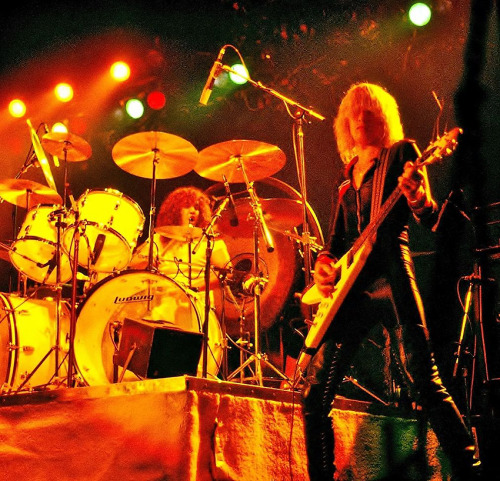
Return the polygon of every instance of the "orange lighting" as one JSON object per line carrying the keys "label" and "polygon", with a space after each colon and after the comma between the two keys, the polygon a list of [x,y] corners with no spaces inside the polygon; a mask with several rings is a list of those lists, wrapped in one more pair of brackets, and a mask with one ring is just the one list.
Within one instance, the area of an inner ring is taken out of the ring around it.
{"label": "orange lighting", "polygon": [[60,83],[55,87],[54,92],[56,97],[59,101],[64,102],[68,102],[72,100],[73,96],[73,89],[69,84],[65,83]]}
{"label": "orange lighting", "polygon": [[126,80],[130,77],[130,69],[129,65],[124,62],[120,61],[113,64],[110,69],[110,73],[113,79],[119,82],[122,82]]}
{"label": "orange lighting", "polygon": [[23,117],[26,113],[26,106],[22,100],[18,99],[13,99],[9,104],[9,112],[12,117],[19,118]]}

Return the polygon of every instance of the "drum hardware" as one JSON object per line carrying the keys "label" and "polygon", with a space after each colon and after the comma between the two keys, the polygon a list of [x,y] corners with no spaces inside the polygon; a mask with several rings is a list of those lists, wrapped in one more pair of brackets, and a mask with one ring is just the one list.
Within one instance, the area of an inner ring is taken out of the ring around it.
{"label": "drum hardware", "polygon": [[[303,128],[304,122],[309,123],[309,118],[321,121],[325,121],[325,117],[312,109],[304,106],[260,82],[255,81],[247,75],[245,78],[252,86],[266,93],[271,95],[284,103],[287,112],[293,120],[292,127],[292,135],[294,146],[294,152],[300,190],[300,198],[303,208],[303,216],[302,229],[306,239],[308,239],[310,234],[307,213],[307,196],[304,145],[304,132]],[[303,259],[306,286],[310,284],[311,278],[311,253],[309,243],[304,243],[303,248],[304,252]],[[240,74],[227,65],[219,64],[219,71],[224,71],[241,76]],[[312,311],[307,314],[312,316]]]}
{"label": "drum hardware", "polygon": [[[59,377],[60,371],[66,360],[66,355],[61,360],[56,356],[50,356],[60,351],[67,352],[68,348],[67,330],[69,326],[69,320],[67,306],[52,299],[37,299],[11,294],[0,294],[0,310],[4,312],[0,317],[0,333],[1,345],[9,347],[0,351],[0,369],[5,380],[1,393],[8,394],[15,394],[26,388],[27,384],[32,380],[29,390],[46,387]],[[57,323],[53,322],[54,318],[60,319]],[[39,352],[45,353],[41,358]]]}
{"label": "drum hardware", "polygon": [[75,203],[74,210],[79,212],[79,220],[78,225],[75,219],[64,232],[63,245],[68,252],[72,251],[73,236],[76,229],[80,229],[81,240],[79,252],[78,264],[90,271],[105,272],[111,273],[125,269],[130,262],[133,250],[142,231],[144,223],[144,215],[140,206],[129,197],[114,189],[102,189],[86,190]]}
{"label": "drum hardware", "polygon": [[[159,273],[143,270],[129,270],[109,276],[93,286],[80,306],[74,345],[77,370],[84,383],[88,385],[100,385],[112,383],[120,378],[121,373],[114,360],[123,338],[122,330],[125,319],[140,320],[154,324],[154,321],[167,321],[171,327],[190,333],[201,333],[203,318],[203,299],[171,278]],[[207,373],[212,376],[217,376],[222,358],[222,332],[214,312],[210,311]],[[122,376],[122,381],[137,381],[137,375],[128,371]],[[202,374],[202,360],[198,359],[198,375]]]}
{"label": "drum hardware", "polygon": [[[269,362],[266,355],[260,349],[260,333],[261,329],[260,322],[261,315],[260,311],[261,303],[260,305],[261,294],[265,284],[261,275],[259,264],[259,232],[261,233],[265,241],[268,252],[274,252],[274,242],[271,234],[264,217],[260,201],[254,189],[253,183],[247,175],[244,158],[237,152],[232,158],[233,171],[230,173],[234,178],[237,171],[241,175],[245,182],[250,199],[250,205],[252,206],[254,221],[254,229],[253,236],[254,242],[253,275],[246,280],[254,301],[254,351],[243,364],[238,367],[234,372],[229,375],[227,380],[231,380],[240,373],[244,372],[246,368],[255,363],[255,375],[247,380],[256,381],[261,387],[263,384],[262,365],[264,364],[270,368],[282,378],[288,380],[288,378]],[[224,207],[229,203],[231,196],[229,192],[222,204]],[[222,179],[226,183],[226,175],[221,173]],[[240,144],[236,143],[237,149],[241,149]],[[275,148],[270,152],[276,152]],[[218,169],[212,169],[213,173]],[[276,154],[272,153],[271,157]],[[234,167],[238,164],[238,168]]]}
{"label": "drum hardware", "polygon": [[184,175],[191,171],[198,159],[198,152],[192,144],[183,138],[167,133],[152,131],[131,134],[117,142],[112,149],[112,158],[119,167],[133,175],[151,179],[149,229],[149,251],[148,270],[153,270],[153,252],[156,211],[156,185],[157,179],[166,179]]}
{"label": "drum hardware", "polygon": [[205,308],[202,334],[203,332],[202,356],[203,364],[202,377],[207,378],[208,345],[209,341],[209,327],[211,307],[210,306],[210,277],[211,257],[213,249],[213,243],[216,235],[214,232],[214,227],[220,218],[224,210],[228,207],[230,200],[230,195],[227,195],[215,210],[208,225],[202,229],[202,235],[192,249],[190,248],[190,254],[195,254],[204,238],[205,237],[207,241],[206,246],[206,260],[204,273],[205,289]]}

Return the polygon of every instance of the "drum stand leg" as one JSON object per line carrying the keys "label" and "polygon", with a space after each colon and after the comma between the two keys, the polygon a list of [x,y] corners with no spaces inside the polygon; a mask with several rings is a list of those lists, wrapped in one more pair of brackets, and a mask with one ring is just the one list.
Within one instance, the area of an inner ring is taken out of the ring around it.
{"label": "drum stand leg", "polygon": [[61,303],[61,230],[64,225],[62,219],[63,213],[62,211],[57,214],[56,226],[57,232],[56,248],[53,259],[49,263],[47,273],[43,282],[44,284],[54,269],[56,269],[56,332],[55,343],[43,357],[30,373],[26,376],[22,383],[18,386],[14,393],[19,393],[22,389],[30,380],[53,352],[55,366],[54,373],[52,377],[46,385],[50,384],[51,380],[59,377],[61,367],[67,357],[67,355],[60,361],[60,343],[61,309],[60,311]]}
{"label": "drum stand leg", "polygon": [[[17,388],[14,392],[14,394],[18,394],[22,389],[30,380],[35,374],[38,370],[54,351],[57,353],[59,349],[58,345],[51,347],[50,349],[45,355],[39,362],[31,372],[27,375],[23,381]],[[56,374],[58,370],[58,368],[61,366],[57,365],[56,366]],[[49,383],[46,384],[50,384],[50,381]]]}

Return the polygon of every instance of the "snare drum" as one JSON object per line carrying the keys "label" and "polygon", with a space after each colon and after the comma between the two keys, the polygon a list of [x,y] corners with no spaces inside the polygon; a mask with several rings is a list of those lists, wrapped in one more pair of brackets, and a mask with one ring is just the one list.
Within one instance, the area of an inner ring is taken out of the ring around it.
{"label": "snare drum", "polygon": [[[0,293],[0,377],[2,384],[2,392],[16,391],[23,383],[27,376],[33,373],[30,379],[23,388],[28,390],[38,386],[43,386],[50,382],[56,373],[56,358],[60,365],[58,375],[62,377],[67,377],[67,360],[63,363],[69,349],[69,337],[70,315],[67,305],[59,302],[59,308],[56,300],[46,299],[32,299],[9,294]],[[59,324],[59,341],[57,337],[57,324]],[[59,346],[58,357],[55,350]],[[56,317],[59,309],[59,321]]]}
{"label": "snare drum", "polygon": [[78,264],[88,269],[103,272],[113,272],[122,270],[127,267],[131,259],[133,251],[142,232],[145,220],[142,210],[138,204],[127,196],[116,190],[110,189],[102,190],[87,190],[77,201],[78,220],[65,231],[63,238],[63,245],[73,258],[74,250],[74,238],[76,227],[80,226],[80,239],[78,247]]}
{"label": "snare drum", "polygon": [[[57,283],[57,250],[58,242],[57,221],[61,219],[61,234],[65,223],[66,214],[61,206],[41,204],[29,210],[18,234],[17,239],[13,244],[10,253],[11,262],[18,270],[29,278],[39,283],[52,285]],[[60,282],[64,283],[70,279],[72,274],[69,256],[64,249],[60,247]]]}
{"label": "snare drum", "polygon": [[[204,317],[204,302],[198,298],[170,278],[158,273],[139,270],[129,270],[108,277],[97,284],[89,291],[88,296],[79,308],[75,333],[74,349],[77,368],[84,382],[90,386],[107,384],[113,382],[113,357],[117,343],[121,326],[125,318],[137,320],[167,321],[172,327],[188,332],[202,333]],[[210,309],[209,322],[207,368],[207,373],[215,377],[218,373],[223,353],[221,328],[215,313]],[[123,377],[123,381],[138,381],[137,375],[127,371]],[[202,374],[202,355],[198,364],[198,375]]]}

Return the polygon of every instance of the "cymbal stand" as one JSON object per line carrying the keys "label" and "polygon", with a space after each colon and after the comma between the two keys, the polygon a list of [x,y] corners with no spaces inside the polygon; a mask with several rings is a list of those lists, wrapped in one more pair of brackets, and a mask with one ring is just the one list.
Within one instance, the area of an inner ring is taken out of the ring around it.
{"label": "cymbal stand", "polygon": [[[75,227],[73,241],[72,277],[71,292],[70,315],[69,343],[68,358],[67,387],[74,387],[74,379],[76,363],[75,361],[74,344],[77,317],[76,313],[77,299],[77,279],[79,255],[80,231],[80,222],[79,211],[76,205],[73,201],[72,197],[69,197],[73,206],[75,216],[74,221]],[[63,149],[64,171],[64,182],[63,205],[65,206],[69,195],[68,170],[68,150],[72,144],[67,140]],[[71,252],[70,254],[70,262],[71,260]]]}
{"label": "cymbal stand", "polygon": [[149,232],[149,244],[148,263],[147,270],[152,271],[154,262],[153,255],[154,257],[154,233],[155,229],[156,207],[156,170],[159,159],[158,153],[160,149],[156,148],[153,148],[152,177],[150,195],[150,209]]}
{"label": "cymbal stand", "polygon": [[254,244],[253,275],[246,281],[248,284],[247,290],[251,291],[253,295],[254,307],[254,353],[249,356],[247,360],[230,375],[227,380],[230,380],[243,371],[254,362],[255,366],[254,376],[247,380],[256,380],[259,386],[263,386],[263,381],[262,366],[265,365],[271,369],[280,377],[285,380],[289,381],[288,377],[269,362],[266,355],[261,351],[260,342],[261,320],[261,295],[266,281],[261,275],[259,264],[259,231],[262,232],[264,238],[269,252],[274,251],[274,243],[271,235],[264,218],[262,208],[254,189],[253,182],[250,182],[247,176],[242,162],[240,160],[240,165],[245,181],[250,198],[250,202],[254,215],[254,233],[253,231]]}

